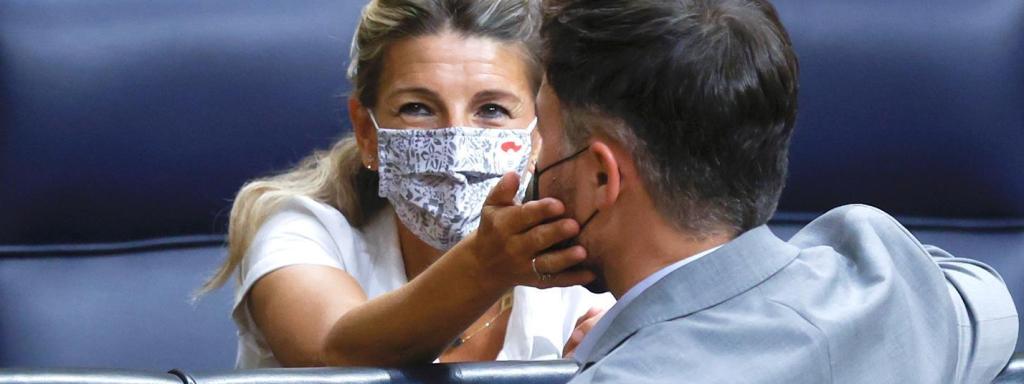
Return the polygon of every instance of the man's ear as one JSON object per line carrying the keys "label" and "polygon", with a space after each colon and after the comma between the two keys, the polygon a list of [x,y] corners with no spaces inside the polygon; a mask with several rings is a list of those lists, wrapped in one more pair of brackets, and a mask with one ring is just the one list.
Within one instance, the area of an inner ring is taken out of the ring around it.
{"label": "man's ear", "polygon": [[595,159],[597,163],[596,183],[597,187],[595,195],[595,206],[599,209],[605,209],[613,205],[618,199],[621,189],[621,182],[620,165],[613,151],[608,145],[601,141],[597,140],[591,142],[588,150]]}
{"label": "man's ear", "polygon": [[369,110],[362,105],[355,96],[348,99],[348,112],[355,136],[360,152],[363,165],[375,170],[378,168],[377,150],[377,134],[376,129],[370,118]]}

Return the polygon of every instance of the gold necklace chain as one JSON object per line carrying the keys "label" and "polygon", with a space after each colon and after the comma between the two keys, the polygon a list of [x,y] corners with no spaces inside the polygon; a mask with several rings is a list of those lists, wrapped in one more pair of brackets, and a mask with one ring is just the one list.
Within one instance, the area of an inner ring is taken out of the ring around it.
{"label": "gold necklace chain", "polygon": [[512,306],[513,297],[510,291],[504,295],[500,300],[499,309],[498,313],[477,329],[470,332],[465,332],[455,340],[450,348],[454,348],[459,347],[484,330],[488,328]]}

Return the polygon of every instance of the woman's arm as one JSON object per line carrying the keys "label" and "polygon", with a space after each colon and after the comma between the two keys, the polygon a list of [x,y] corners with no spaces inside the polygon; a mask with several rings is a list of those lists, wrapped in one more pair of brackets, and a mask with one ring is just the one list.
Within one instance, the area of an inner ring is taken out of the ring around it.
{"label": "woman's arm", "polygon": [[295,265],[282,268],[269,273],[257,281],[248,293],[247,306],[252,317],[278,362],[285,367],[322,366],[327,363],[322,354],[324,341],[336,321],[350,309],[367,302],[366,294],[355,279],[345,271],[334,267],[314,265]]}
{"label": "woman's arm", "polygon": [[510,173],[495,187],[483,210],[480,228],[406,285],[369,301],[357,282],[345,272],[334,268],[311,266],[292,266],[273,272],[258,281],[250,292],[250,311],[279,362],[287,366],[330,365],[363,365],[386,366],[432,362],[454,338],[474,321],[506,291],[519,284],[541,287],[566,286],[586,283],[594,278],[590,271],[565,270],[585,259],[585,250],[578,246],[537,257],[537,267],[541,272],[554,274],[550,280],[540,281],[533,272],[531,259],[555,243],[576,235],[579,225],[569,218],[543,223],[562,214],[565,207],[555,199],[546,199],[517,206],[513,201],[518,178]]}

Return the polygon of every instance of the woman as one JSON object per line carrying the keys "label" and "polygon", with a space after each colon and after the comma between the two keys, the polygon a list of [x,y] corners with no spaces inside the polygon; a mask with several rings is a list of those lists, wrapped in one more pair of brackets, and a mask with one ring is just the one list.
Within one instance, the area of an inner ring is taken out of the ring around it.
{"label": "woman", "polygon": [[534,100],[541,78],[537,49],[538,5],[528,0],[397,0],[372,2],[364,9],[352,48],[349,77],[355,88],[348,105],[355,137],[342,140],[326,153],[316,153],[291,172],[249,183],[239,192],[231,213],[228,260],[203,289],[220,287],[238,269],[240,278],[233,315],[239,329],[238,368],[332,365],[398,365],[435,361],[556,358],[573,348],[611,302],[610,296],[595,296],[579,287],[542,290],[519,286],[566,287],[589,282],[593,273],[570,268],[586,257],[581,246],[547,252],[543,250],[578,234],[578,222],[560,218],[565,207],[552,198],[520,205],[513,202],[521,183],[506,171],[524,172],[529,159],[535,115]]}

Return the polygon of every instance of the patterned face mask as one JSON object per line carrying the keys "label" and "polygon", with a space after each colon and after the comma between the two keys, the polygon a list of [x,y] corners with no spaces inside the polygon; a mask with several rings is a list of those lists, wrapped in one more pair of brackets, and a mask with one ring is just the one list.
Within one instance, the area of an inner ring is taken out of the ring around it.
{"label": "patterned face mask", "polygon": [[[511,171],[524,175],[531,151],[531,135],[536,122],[535,118],[526,129],[495,129],[464,127],[429,129],[397,129],[379,128],[371,110],[370,115],[377,130],[379,165],[379,196],[389,200],[403,224],[418,237],[436,249],[446,251],[478,227],[483,202],[504,173]],[[521,201],[528,182],[527,177],[521,177],[521,183],[516,200]]]}

